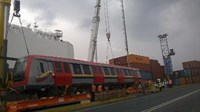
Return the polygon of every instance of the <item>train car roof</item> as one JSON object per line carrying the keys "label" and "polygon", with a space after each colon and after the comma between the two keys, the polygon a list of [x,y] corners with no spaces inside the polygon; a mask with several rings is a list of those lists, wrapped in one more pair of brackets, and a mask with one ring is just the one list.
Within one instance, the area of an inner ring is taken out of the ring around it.
{"label": "train car roof", "polygon": [[103,63],[92,62],[75,59],[73,59],[58,57],[49,56],[39,55],[29,55],[26,57],[37,58],[44,59],[44,60],[59,61],[64,61],[72,63],[76,63],[85,64],[97,65],[111,67],[124,68],[129,69],[131,69],[140,70],[136,68],[127,67],[116,65],[107,64]]}

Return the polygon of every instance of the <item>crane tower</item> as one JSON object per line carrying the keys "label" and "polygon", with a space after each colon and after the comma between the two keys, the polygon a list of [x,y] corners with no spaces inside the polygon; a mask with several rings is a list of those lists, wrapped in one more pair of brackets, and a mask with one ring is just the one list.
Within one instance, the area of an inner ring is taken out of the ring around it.
{"label": "crane tower", "polygon": [[[94,60],[95,54],[96,52],[96,58],[97,56],[97,38],[99,25],[100,19],[99,13],[100,15],[101,0],[96,0],[95,12],[94,14],[93,21],[92,19],[93,25],[92,30],[90,43],[89,47],[88,56],[88,61],[89,61],[93,62]],[[97,62],[97,59],[96,60]]]}
{"label": "crane tower", "polygon": [[173,49],[169,49],[168,45],[167,36],[169,35],[166,34],[162,34],[164,35],[159,35],[158,37],[160,40],[161,49],[163,58],[165,73],[165,75],[170,77],[171,76],[173,72],[173,68],[172,63],[171,56],[175,55],[175,53]]}

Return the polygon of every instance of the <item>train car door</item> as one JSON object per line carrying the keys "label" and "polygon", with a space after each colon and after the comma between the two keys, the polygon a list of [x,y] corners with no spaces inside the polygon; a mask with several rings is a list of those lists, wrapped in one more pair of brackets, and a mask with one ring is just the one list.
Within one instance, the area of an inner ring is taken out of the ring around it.
{"label": "train car door", "polygon": [[70,84],[71,84],[72,80],[71,76],[72,77],[71,71],[69,67],[69,64],[68,63],[58,62],[54,62],[54,66],[55,78],[55,84],[58,86],[64,86]]}
{"label": "train car door", "polygon": [[[32,67],[30,74],[29,84],[34,85],[53,85],[54,81],[52,77],[53,73],[53,67],[52,62],[48,61],[49,60],[36,59],[32,62],[31,69]],[[36,74],[36,78],[35,76]]]}
{"label": "train car door", "polygon": [[122,71],[122,69],[118,69],[117,67],[116,71],[117,73],[117,78],[119,83],[124,83],[125,81],[125,77]]}
{"label": "train car door", "polygon": [[102,68],[98,66],[92,66],[92,68],[94,76],[94,83],[97,84],[103,84],[105,79],[104,78],[103,71],[102,73]]}

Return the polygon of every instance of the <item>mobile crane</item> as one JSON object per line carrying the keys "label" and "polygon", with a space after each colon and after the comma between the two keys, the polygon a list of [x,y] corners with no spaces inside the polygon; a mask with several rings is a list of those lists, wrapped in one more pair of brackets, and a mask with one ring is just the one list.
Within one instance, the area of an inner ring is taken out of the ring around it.
{"label": "mobile crane", "polygon": [[6,36],[8,28],[9,13],[10,9],[10,4],[11,0],[0,0],[0,48],[1,46],[0,51],[1,55],[0,56],[0,88],[4,88],[6,87],[7,73],[8,68],[7,63],[7,36]]}
{"label": "mobile crane", "polygon": [[[101,0],[97,0],[96,3],[95,9],[95,13],[92,21],[93,23],[92,31],[91,36],[89,48],[88,55],[88,61],[94,62],[92,61],[94,61],[95,53],[97,57],[97,38],[99,25],[100,19],[99,13],[100,15]],[[96,60],[97,62],[97,59]]]}
{"label": "mobile crane", "polygon": [[[7,60],[18,60],[15,58],[7,57],[7,44],[8,40],[7,39],[7,35],[9,28],[8,19],[9,21],[9,14],[10,10],[11,0],[0,0],[0,48],[1,55],[0,56],[0,112],[8,111],[9,112],[17,112],[22,110],[38,108],[46,107],[51,106],[59,105],[68,103],[77,102],[85,103],[89,102],[91,97],[90,96],[89,94],[78,94],[70,96],[63,96],[50,98],[31,100],[21,101],[1,102],[1,96],[5,95],[9,87],[8,86],[8,67]],[[14,3],[14,12],[12,17],[11,20],[12,22],[13,17],[20,17],[19,10],[20,12],[20,2],[19,0],[15,0]]]}

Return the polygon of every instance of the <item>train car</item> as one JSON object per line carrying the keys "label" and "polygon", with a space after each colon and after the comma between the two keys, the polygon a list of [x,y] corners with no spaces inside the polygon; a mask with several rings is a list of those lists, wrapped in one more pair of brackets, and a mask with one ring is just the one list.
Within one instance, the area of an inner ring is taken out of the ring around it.
{"label": "train car", "polygon": [[54,57],[37,55],[31,55],[18,59],[15,65],[13,73],[13,84],[6,96],[2,99],[7,101],[14,100],[20,100],[30,98],[35,98],[55,96],[70,95],[81,93],[89,93],[97,91],[91,88],[93,87],[102,86],[102,91],[107,89],[111,90],[112,89],[119,89],[126,88],[132,85],[137,79],[141,77],[138,69],[132,68],[106,64],[90,62],[72,59]]}

